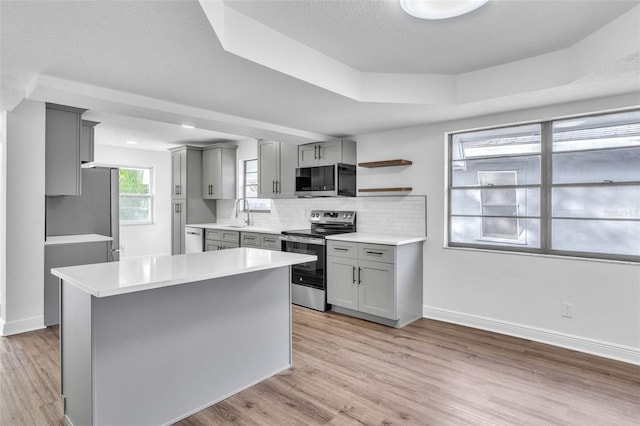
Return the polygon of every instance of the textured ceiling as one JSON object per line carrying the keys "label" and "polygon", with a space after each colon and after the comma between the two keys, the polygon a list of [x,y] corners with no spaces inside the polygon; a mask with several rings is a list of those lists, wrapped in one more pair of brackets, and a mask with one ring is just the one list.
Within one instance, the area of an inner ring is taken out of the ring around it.
{"label": "textured ceiling", "polygon": [[[0,0],[0,109],[12,109],[27,93],[27,89],[37,76],[49,76],[178,105],[320,134],[338,136],[355,135],[431,122],[520,108],[628,92],[640,68],[636,56],[559,89],[540,90],[521,96],[500,96],[480,102],[434,105],[357,101],[224,51],[198,1],[22,1]],[[396,2],[322,1],[295,1],[231,2],[232,7],[312,47],[359,69],[406,72],[456,72],[514,60],[571,44],[640,2],[590,1],[518,1],[490,2],[486,8],[456,21],[425,23],[401,14]],[[248,137],[262,137],[249,128],[234,124],[208,129]],[[122,114],[127,112],[127,99],[118,99]],[[186,131],[174,137],[177,142],[192,136]],[[218,139],[221,133],[210,133],[211,139]]]}
{"label": "textured ceiling", "polygon": [[398,0],[356,0],[342,1],[320,0],[261,0],[230,0],[226,4],[276,30],[360,71],[394,73],[463,73],[534,56],[569,47],[600,27],[637,5],[635,1],[605,1],[514,0],[490,1],[484,6],[468,15],[446,20],[427,21],[414,18],[403,12]]}

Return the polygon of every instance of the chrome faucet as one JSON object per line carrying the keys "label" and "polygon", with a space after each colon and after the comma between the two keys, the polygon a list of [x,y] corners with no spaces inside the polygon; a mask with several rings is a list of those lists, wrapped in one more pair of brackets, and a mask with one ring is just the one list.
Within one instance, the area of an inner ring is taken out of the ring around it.
{"label": "chrome faucet", "polygon": [[242,199],[244,202],[244,208],[247,215],[246,219],[244,221],[248,227],[249,226],[251,225],[250,210],[250,206],[248,200],[245,198],[240,198],[236,200],[235,207],[236,210],[235,217],[238,218],[239,210],[239,203]]}

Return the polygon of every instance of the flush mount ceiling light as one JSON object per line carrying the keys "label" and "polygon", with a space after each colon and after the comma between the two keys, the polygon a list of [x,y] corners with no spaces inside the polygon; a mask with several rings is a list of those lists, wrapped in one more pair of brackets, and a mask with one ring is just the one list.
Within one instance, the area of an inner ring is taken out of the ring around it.
{"label": "flush mount ceiling light", "polygon": [[194,129],[195,127],[194,125],[188,124],[182,124],[182,127],[185,128],[190,129]]}
{"label": "flush mount ceiling light", "polygon": [[470,12],[484,5],[489,0],[400,0],[401,6],[405,12],[415,17],[422,19],[429,19],[433,20],[450,18],[462,15]]}

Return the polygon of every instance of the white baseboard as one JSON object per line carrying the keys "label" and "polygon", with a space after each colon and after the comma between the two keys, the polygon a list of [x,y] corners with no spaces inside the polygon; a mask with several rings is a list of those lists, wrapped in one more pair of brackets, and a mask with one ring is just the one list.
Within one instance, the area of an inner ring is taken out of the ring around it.
{"label": "white baseboard", "polygon": [[44,323],[44,317],[42,316],[35,317],[24,319],[17,321],[5,322],[3,318],[0,318],[0,336],[7,336],[27,332],[41,329],[45,328]]}
{"label": "white baseboard", "polygon": [[423,304],[423,317],[461,325],[544,343],[629,363],[640,366],[640,348],[637,348],[610,343],[557,332],[489,318],[432,307]]}

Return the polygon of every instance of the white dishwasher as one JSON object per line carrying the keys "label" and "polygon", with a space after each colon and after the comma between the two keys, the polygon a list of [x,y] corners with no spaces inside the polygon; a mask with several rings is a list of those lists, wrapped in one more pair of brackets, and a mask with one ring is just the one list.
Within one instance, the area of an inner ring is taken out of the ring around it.
{"label": "white dishwasher", "polygon": [[185,229],[185,253],[194,253],[203,252],[203,248],[204,242],[203,238],[204,234],[204,229],[196,227],[191,227],[187,226]]}

